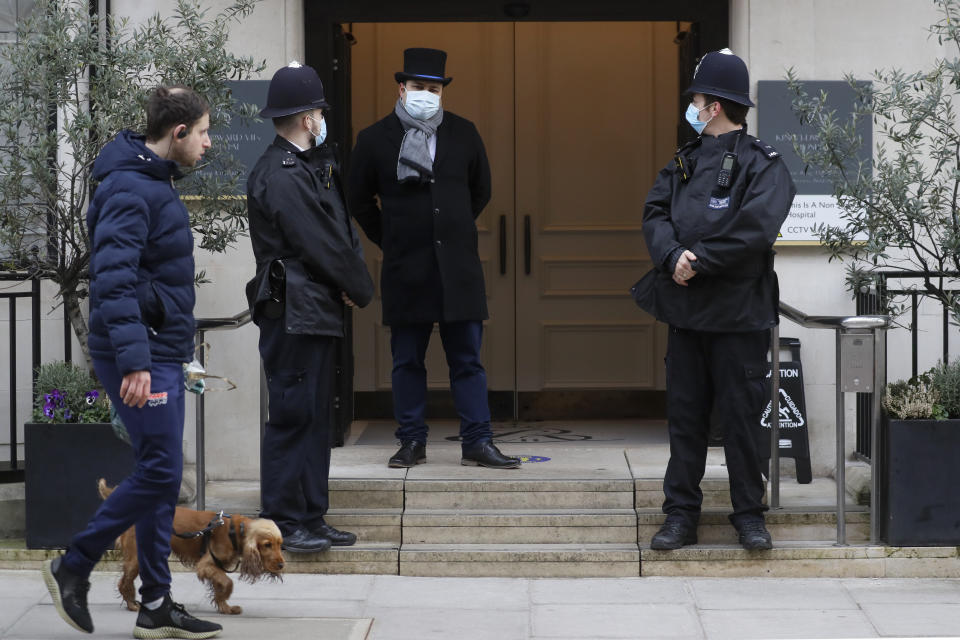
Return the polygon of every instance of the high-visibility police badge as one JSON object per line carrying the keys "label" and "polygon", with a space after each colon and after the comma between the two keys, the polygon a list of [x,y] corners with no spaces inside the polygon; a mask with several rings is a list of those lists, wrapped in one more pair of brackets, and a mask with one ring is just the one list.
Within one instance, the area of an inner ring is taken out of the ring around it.
{"label": "high-visibility police badge", "polygon": [[717,197],[711,197],[708,204],[709,208],[718,210],[727,209],[729,206],[730,200],[730,196],[721,198]]}

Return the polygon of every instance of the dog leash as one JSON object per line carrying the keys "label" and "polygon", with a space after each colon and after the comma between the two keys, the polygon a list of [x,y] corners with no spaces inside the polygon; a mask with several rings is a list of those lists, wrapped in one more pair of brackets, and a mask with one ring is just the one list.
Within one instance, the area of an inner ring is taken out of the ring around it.
{"label": "dog leash", "polygon": [[[197,531],[180,533],[181,532],[174,532],[175,536],[185,539],[191,539],[200,537],[209,538],[213,530],[225,524],[224,519],[224,513],[222,509],[210,522],[205,528]],[[228,515],[226,517],[230,518],[232,516]]]}

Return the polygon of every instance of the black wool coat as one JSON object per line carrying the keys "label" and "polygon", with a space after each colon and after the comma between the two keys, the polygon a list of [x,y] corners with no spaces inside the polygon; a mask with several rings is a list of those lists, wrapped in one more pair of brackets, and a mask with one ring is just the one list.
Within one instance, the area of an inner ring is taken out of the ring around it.
{"label": "black wool coat", "polygon": [[384,251],[381,279],[384,325],[397,325],[438,321],[451,322],[486,319],[488,315],[483,274],[478,251],[476,219],[491,198],[491,175],[483,143],[473,123],[446,110],[438,130],[433,182],[400,184],[397,178],[397,166],[404,128],[394,112],[359,133],[352,157],[347,183],[347,196],[351,211],[366,235]]}

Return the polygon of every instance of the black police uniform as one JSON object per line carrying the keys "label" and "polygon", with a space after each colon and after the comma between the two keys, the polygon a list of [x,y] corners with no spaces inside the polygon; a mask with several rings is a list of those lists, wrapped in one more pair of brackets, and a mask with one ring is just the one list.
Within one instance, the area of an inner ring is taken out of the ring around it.
{"label": "black police uniform", "polygon": [[303,527],[313,531],[327,510],[335,340],[343,336],[343,292],[360,307],[371,300],[374,286],[365,264],[359,241],[344,204],[338,165],[328,145],[302,151],[278,135],[254,166],[247,183],[250,234],[257,263],[257,274],[246,287],[253,318],[261,330],[259,346],[268,382],[270,412],[262,445],[262,516],[276,521],[285,537]]}
{"label": "black police uniform", "polygon": [[[734,511],[731,520],[735,526],[752,519],[762,519],[764,486],[759,455],[754,434],[763,403],[770,329],[778,322],[778,289],[771,248],[789,211],[796,190],[786,166],[775,150],[748,134],[744,128],[715,137],[703,136],[678,150],[677,157],[660,172],[644,206],[643,233],[655,268],[633,287],[633,295],[639,306],[670,326],[666,362],[666,381],[671,455],[664,482],[664,512],[696,527],[702,502],[701,481],[705,467],[711,417],[718,422],[723,439]],[[671,279],[682,249],[690,249],[698,258],[691,263],[696,273],[683,288]],[[736,153],[736,164],[728,188],[717,183],[724,153]]]}

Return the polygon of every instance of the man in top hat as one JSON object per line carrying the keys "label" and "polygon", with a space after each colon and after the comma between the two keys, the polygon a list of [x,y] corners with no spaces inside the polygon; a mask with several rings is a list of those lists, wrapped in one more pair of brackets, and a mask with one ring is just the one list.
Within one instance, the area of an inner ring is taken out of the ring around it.
{"label": "man in top hat", "polygon": [[482,321],[488,317],[483,276],[478,252],[476,219],[491,198],[491,177],[483,143],[473,123],[442,108],[442,94],[453,78],[445,76],[446,53],[437,49],[411,48],[404,51],[404,70],[395,74],[399,96],[392,113],[359,133],[351,164],[347,192],[352,212],[368,237],[383,250],[381,285],[384,324],[391,326],[392,390],[400,449],[389,461],[390,467],[411,467],[426,461],[426,383],[425,354],[434,324],[438,324],[448,364],[452,393],[461,421],[462,464],[499,468],[518,468],[519,459],[504,456],[492,442],[485,370],[480,360]]}
{"label": "man in top hat", "polygon": [[339,168],[331,148],[325,144],[326,126],[323,110],[328,107],[321,82],[313,68],[293,63],[275,72],[269,86],[266,106],[259,115],[273,119],[277,136],[256,163],[247,180],[249,226],[257,270],[246,291],[253,319],[260,329],[259,348],[266,374],[269,394],[269,414],[262,445],[261,474],[262,517],[274,519],[284,536],[284,549],[295,552],[323,551],[333,545],[353,545],[356,535],[333,528],[323,520],[328,507],[328,484],[336,341],[343,336],[344,306],[365,306],[372,298],[373,284],[342,196]]}
{"label": "man in top hat", "polygon": [[700,62],[687,93],[693,95],[685,116],[699,137],[679,149],[675,157],[661,170],[646,200],[642,229],[655,268],[633,287],[638,305],[669,326],[666,366],[667,411],[671,453],[664,481],[666,521],[650,542],[653,549],[674,549],[697,542],[697,528],[702,502],[700,484],[705,467],[712,411],[722,436],[733,510],[730,520],[738,532],[741,545],[748,550],[770,549],[773,543],[764,523],[764,483],[756,436],[765,399],[764,380],[768,372],[769,329],[778,323],[778,293],[772,246],[789,211],[796,189],[778,151],[746,133],[745,116],[750,106],[748,69],[740,58],[727,49],[706,54]]}

